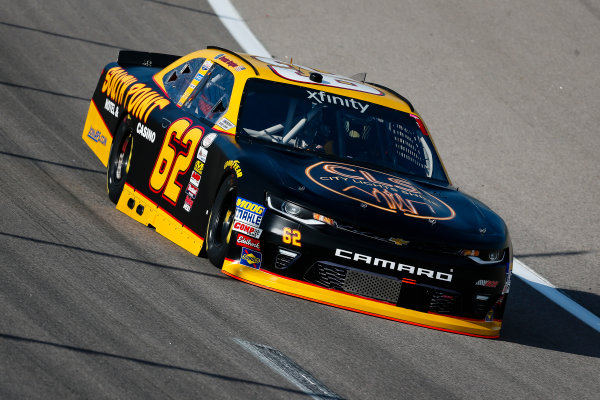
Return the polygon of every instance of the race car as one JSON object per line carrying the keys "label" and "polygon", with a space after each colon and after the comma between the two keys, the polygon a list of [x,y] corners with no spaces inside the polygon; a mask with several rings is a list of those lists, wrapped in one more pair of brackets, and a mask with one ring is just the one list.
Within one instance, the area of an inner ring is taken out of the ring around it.
{"label": "race car", "polygon": [[269,58],[237,53],[218,47],[209,47],[182,57],[155,53],[120,51],[118,61],[105,66],[92,97],[82,138],[107,169],[107,191],[116,208],[195,255],[205,256],[227,275],[253,285],[305,299],[366,314],[435,329],[493,339],[499,336],[511,278],[512,250],[508,230],[502,219],[481,202],[459,191],[451,183],[425,123],[407,99],[387,87],[365,81],[365,74],[350,78]]}

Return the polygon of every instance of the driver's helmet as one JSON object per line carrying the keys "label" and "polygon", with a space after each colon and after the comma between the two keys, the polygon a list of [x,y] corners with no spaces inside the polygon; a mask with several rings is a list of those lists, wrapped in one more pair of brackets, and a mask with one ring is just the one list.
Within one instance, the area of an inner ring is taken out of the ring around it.
{"label": "driver's helmet", "polygon": [[357,157],[363,153],[368,147],[368,140],[371,129],[369,122],[365,119],[349,116],[344,120],[345,144],[346,156]]}

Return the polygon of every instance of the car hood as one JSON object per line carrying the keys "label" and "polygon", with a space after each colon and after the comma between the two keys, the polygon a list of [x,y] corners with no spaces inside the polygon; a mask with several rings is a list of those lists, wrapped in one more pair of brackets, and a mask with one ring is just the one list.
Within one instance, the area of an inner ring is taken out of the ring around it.
{"label": "car hood", "polygon": [[449,186],[429,183],[407,176],[346,161],[326,160],[313,154],[269,149],[265,151],[262,165],[269,165],[280,185],[286,188],[277,195],[313,211],[333,219],[342,227],[392,241],[414,241],[458,248],[498,249],[507,245],[508,232],[504,221],[480,201]]}

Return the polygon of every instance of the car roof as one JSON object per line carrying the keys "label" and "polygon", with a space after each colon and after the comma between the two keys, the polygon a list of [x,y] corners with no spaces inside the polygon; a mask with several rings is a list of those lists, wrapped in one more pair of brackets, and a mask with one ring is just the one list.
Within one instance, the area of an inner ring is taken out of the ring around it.
{"label": "car roof", "polygon": [[208,47],[207,49],[199,50],[182,57],[155,75],[155,81],[161,88],[164,75],[175,67],[195,58],[206,58],[226,68],[234,74],[236,80],[245,80],[255,78],[310,88],[377,104],[406,112],[414,112],[412,105],[408,100],[391,89],[384,86],[372,83],[359,81],[313,68],[306,67],[299,65],[244,53],[238,53],[219,47]]}

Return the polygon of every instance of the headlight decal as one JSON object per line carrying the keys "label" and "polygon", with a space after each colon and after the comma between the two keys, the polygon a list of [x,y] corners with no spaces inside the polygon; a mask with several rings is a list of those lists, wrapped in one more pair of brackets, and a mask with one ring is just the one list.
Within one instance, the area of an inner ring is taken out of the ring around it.
{"label": "headlight decal", "polygon": [[281,199],[269,193],[266,193],[267,206],[271,209],[283,214],[290,218],[306,225],[323,225],[327,224],[332,226],[336,226],[336,223],[333,219],[309,210],[293,202]]}

